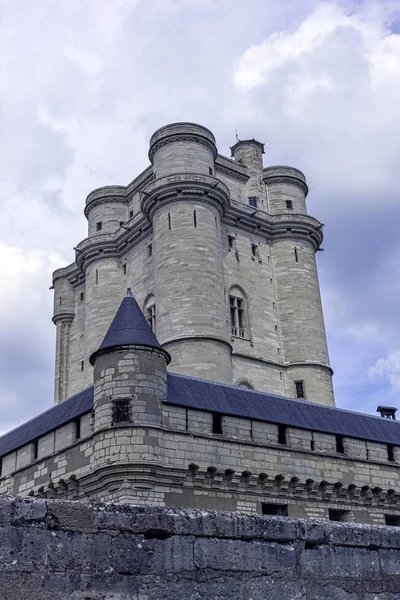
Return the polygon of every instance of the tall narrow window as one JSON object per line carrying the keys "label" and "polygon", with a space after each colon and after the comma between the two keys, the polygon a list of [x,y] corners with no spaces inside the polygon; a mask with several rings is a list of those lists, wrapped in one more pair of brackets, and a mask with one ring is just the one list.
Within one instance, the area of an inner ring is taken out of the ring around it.
{"label": "tall narrow window", "polygon": [[144,312],[146,319],[153,332],[155,333],[156,329],[156,308],[155,299],[154,295],[150,295],[145,303]]}
{"label": "tall narrow window", "polygon": [[152,256],[152,244],[148,244],[147,247],[147,256],[150,257]]}
{"label": "tall narrow window", "polygon": [[388,460],[390,461],[394,461],[394,449],[393,445],[389,444],[388,443],[387,448]]}
{"label": "tall narrow window", "polygon": [[248,336],[246,299],[242,291],[237,287],[233,287],[230,291],[229,296],[231,331],[232,336],[236,337],[245,338]]}
{"label": "tall narrow window", "polygon": [[278,443],[284,445],[288,444],[287,443],[286,436],[286,426],[281,424],[278,424]]}
{"label": "tall narrow window", "polygon": [[127,274],[127,265],[125,262],[122,266],[122,274],[125,275]]}
{"label": "tall narrow window", "polygon": [[294,249],[295,262],[298,263],[298,251],[296,247]]}
{"label": "tall narrow window", "polygon": [[62,303],[62,296],[59,296],[59,304],[61,307]]}
{"label": "tall narrow window", "polygon": [[129,213],[129,219],[133,218],[133,210],[130,210]]}
{"label": "tall narrow window", "polygon": [[259,248],[258,244],[252,244],[252,256],[254,257],[258,257],[259,255]]}
{"label": "tall narrow window", "polygon": [[74,421],[75,433],[75,439],[80,439],[81,435],[81,423],[80,418],[79,418]]}
{"label": "tall narrow window", "polygon": [[38,440],[34,440],[32,443],[32,460],[37,460],[38,456]]}
{"label": "tall narrow window", "polygon": [[197,214],[195,209],[193,212],[193,217],[194,227],[197,227]]}
{"label": "tall narrow window", "polygon": [[84,370],[84,362],[83,359],[80,363],[80,369],[82,373]]}
{"label": "tall narrow window", "polygon": [[341,454],[345,454],[344,453],[343,436],[339,435],[336,435],[336,452]]}
{"label": "tall narrow window", "polygon": [[304,383],[304,381],[303,380],[299,380],[294,382],[295,384],[296,398],[305,398]]}
{"label": "tall narrow window", "polygon": [[79,299],[81,303],[84,299],[84,292],[81,292],[79,298]]}
{"label": "tall narrow window", "polygon": [[212,413],[213,421],[212,428],[212,432],[216,434],[221,434],[223,433],[222,426],[222,415],[218,413]]}
{"label": "tall narrow window", "polygon": [[102,230],[102,222],[100,221],[101,222],[97,222],[96,225],[96,231],[98,231]]}
{"label": "tall narrow window", "polygon": [[169,212],[168,215],[168,229],[171,230],[171,216]]}
{"label": "tall narrow window", "polygon": [[96,269],[95,274],[95,283],[98,284],[99,282],[99,276],[98,269]]}
{"label": "tall narrow window", "polygon": [[286,208],[290,210],[293,209],[293,201],[291,200],[286,200]]}
{"label": "tall narrow window", "polygon": [[236,241],[236,237],[232,235],[228,235],[228,245],[230,249],[233,249],[235,246]]}
{"label": "tall narrow window", "polygon": [[209,167],[209,174],[212,175],[213,175],[213,171],[212,167]]}

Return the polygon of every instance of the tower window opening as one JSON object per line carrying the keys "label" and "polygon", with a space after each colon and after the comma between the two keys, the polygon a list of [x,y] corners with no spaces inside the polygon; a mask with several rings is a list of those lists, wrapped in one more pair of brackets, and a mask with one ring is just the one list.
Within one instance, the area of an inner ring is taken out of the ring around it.
{"label": "tower window opening", "polygon": [[95,283],[98,284],[99,282],[99,276],[98,269],[96,269],[95,274]]}
{"label": "tower window opening", "polygon": [[124,226],[124,221],[119,221],[119,225],[121,228],[123,224]]}
{"label": "tower window opening", "polygon": [[32,460],[37,460],[38,458],[38,440],[34,440],[32,443]]}
{"label": "tower window opening", "polygon": [[286,200],[286,208],[291,210],[292,208],[293,210],[293,201],[291,200]]}
{"label": "tower window opening", "polygon": [[84,361],[82,361],[84,360],[80,361],[80,369],[82,373],[84,370]]}
{"label": "tower window opening", "polygon": [[145,305],[145,309],[144,311],[146,319],[150,327],[155,334],[156,328],[156,309],[155,298],[152,294],[148,299]]}
{"label": "tower window opening", "polygon": [[242,294],[240,294],[239,290],[232,290],[229,297],[230,309],[231,331],[232,336],[236,337],[245,338],[246,336],[246,310],[245,299]]}
{"label": "tower window opening", "polygon": [[266,503],[262,503],[262,514],[266,515],[277,516],[288,516],[288,505],[286,504],[278,504]]}
{"label": "tower window opening", "polygon": [[294,254],[296,263],[298,263],[298,251],[296,247],[294,249]]}
{"label": "tower window opening", "polygon": [[168,229],[171,230],[171,216],[169,212],[168,215]]}
{"label": "tower window opening", "polygon": [[278,424],[278,443],[284,445],[288,444],[287,443],[286,434],[286,426],[281,424]]}
{"label": "tower window opening", "polygon": [[112,402],[112,424],[121,423],[127,423],[132,422],[131,407],[130,400],[124,399],[119,399]]}
{"label": "tower window opening", "polygon": [[252,256],[254,257],[258,257],[259,255],[259,248],[258,244],[252,244]]}
{"label": "tower window opening", "polygon": [[228,235],[228,245],[230,249],[233,249],[235,246],[236,241],[236,237],[232,235]]}
{"label": "tower window opening", "polygon": [[102,222],[100,221],[101,222],[97,222],[96,225],[96,231],[98,231],[102,230]]}
{"label": "tower window opening", "polygon": [[124,263],[122,265],[122,274],[125,275],[127,274],[127,265],[128,264]]}
{"label": "tower window opening", "polygon": [[343,436],[339,435],[336,435],[336,452],[341,454],[345,454],[344,453]]}
{"label": "tower window opening", "polygon": [[133,210],[130,210],[129,213],[129,219],[133,218]]}
{"label": "tower window opening", "polygon": [[296,398],[305,398],[304,381],[302,380],[294,381],[295,385]]}
{"label": "tower window opening", "polygon": [[213,422],[212,423],[212,433],[217,434],[221,434],[223,433],[222,426],[222,415],[218,413],[212,413]]}
{"label": "tower window opening", "polygon": [[248,197],[248,199],[249,205],[255,208],[257,208],[257,197],[255,196],[250,196],[252,197]]}
{"label": "tower window opening", "polygon": [[394,449],[393,445],[389,444],[387,446],[387,450],[388,460],[390,461],[394,461]]}
{"label": "tower window opening", "polygon": [[275,332],[277,333],[278,331],[278,327],[276,324],[274,327]]}
{"label": "tower window opening", "polygon": [[213,175],[213,171],[212,167],[209,167],[209,174],[212,175]]}
{"label": "tower window opening", "polygon": [[81,292],[79,296],[79,299],[81,303],[84,299],[84,292]]}
{"label": "tower window opening", "polygon": [[310,442],[310,447],[311,451],[315,451],[315,440],[312,439]]}
{"label": "tower window opening", "polygon": [[81,423],[80,419],[76,419],[74,422],[75,430],[75,439],[80,439],[81,435]]}
{"label": "tower window opening", "polygon": [[277,354],[280,355],[280,349],[281,348],[277,347]]}
{"label": "tower window opening", "polygon": [[147,245],[147,256],[150,257],[152,256],[152,245],[151,243]]}
{"label": "tower window opening", "polygon": [[62,296],[59,296],[59,304],[61,307],[62,303]]}
{"label": "tower window opening", "polygon": [[196,229],[197,225],[197,215],[196,210],[193,210],[193,220],[194,226]]}

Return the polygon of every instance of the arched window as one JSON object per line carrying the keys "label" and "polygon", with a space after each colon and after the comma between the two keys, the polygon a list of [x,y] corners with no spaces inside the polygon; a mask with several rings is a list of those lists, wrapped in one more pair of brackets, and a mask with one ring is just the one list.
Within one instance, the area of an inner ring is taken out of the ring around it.
{"label": "arched window", "polygon": [[239,387],[250,389],[254,389],[254,386],[247,380],[245,379],[238,381],[236,385]]}
{"label": "arched window", "polygon": [[154,333],[156,332],[156,308],[155,299],[154,295],[150,295],[147,299],[144,306],[144,313],[147,321],[149,325]]}
{"label": "arched window", "polygon": [[231,332],[232,336],[242,338],[249,338],[249,332],[247,312],[247,304],[244,292],[239,287],[235,286],[229,290],[229,304],[230,314]]}

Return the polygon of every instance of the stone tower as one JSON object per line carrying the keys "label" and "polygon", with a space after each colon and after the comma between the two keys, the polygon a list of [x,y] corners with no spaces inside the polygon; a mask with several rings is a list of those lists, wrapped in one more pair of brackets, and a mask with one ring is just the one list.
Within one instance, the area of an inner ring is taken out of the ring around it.
{"label": "stone tower", "polygon": [[171,356],[170,371],[332,405],[334,400],[315,256],[322,242],[322,224],[306,213],[307,186],[305,176],[295,168],[282,166],[263,168],[264,145],[255,139],[238,141],[231,149],[232,159],[219,154],[213,134],[207,128],[191,123],[174,123],[161,128],[151,137],[149,150],[150,166],[127,186],[109,186],[95,190],[87,197],[85,212],[88,222],[88,237],[77,245],[75,263],[54,273],[55,304],[54,321],[57,326],[55,402],[59,402],[90,384],[93,376],[88,359],[99,346],[128,287],[133,287],[139,305],[162,346]]}

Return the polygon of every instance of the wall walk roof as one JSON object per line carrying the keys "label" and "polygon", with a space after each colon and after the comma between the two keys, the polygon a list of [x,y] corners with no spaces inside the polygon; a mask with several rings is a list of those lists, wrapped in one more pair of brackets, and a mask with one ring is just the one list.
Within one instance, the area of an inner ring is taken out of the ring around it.
{"label": "wall walk roof", "polygon": [[[146,346],[162,350],[161,346],[158,341],[131,292],[129,287],[126,296],[123,300],[98,350],[91,355],[89,359],[91,365],[94,365],[97,355],[113,348],[126,345],[137,345]],[[170,356],[164,351],[168,358],[168,362],[170,362]]]}
{"label": "wall walk roof", "polygon": [[[215,412],[306,429],[400,446],[400,422],[370,415],[325,406],[237,387],[170,373],[168,373],[168,390],[166,403],[194,409]],[[0,437],[0,457],[18,448],[91,410],[93,406],[93,385]]]}

